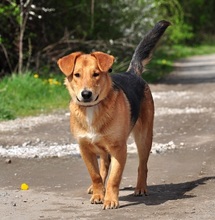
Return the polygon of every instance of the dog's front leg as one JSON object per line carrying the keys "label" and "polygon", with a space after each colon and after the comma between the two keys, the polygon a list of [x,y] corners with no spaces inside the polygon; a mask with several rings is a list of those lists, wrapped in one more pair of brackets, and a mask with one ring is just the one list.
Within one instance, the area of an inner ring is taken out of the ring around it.
{"label": "dog's front leg", "polygon": [[119,195],[119,186],[121,181],[122,175],[124,168],[126,160],[126,152],[127,154],[126,144],[121,147],[122,146],[113,147],[111,150],[111,170],[109,178],[107,185],[104,202],[103,209],[109,209],[118,208],[119,206],[118,193]]}
{"label": "dog's front leg", "polygon": [[89,173],[91,177],[92,181],[93,194],[90,200],[92,204],[96,204],[103,203],[104,199],[104,194],[105,190],[103,182],[101,176],[99,172],[99,168],[96,154],[91,151],[90,148],[92,147],[94,147],[89,144],[85,143],[86,144],[81,143],[83,144],[80,144],[80,149],[82,157],[87,167]]}
{"label": "dog's front leg", "polygon": [[[106,179],[108,174],[109,166],[111,161],[110,161],[111,159],[109,154],[108,153],[104,153],[100,155],[100,174],[103,181],[104,187],[105,185]],[[93,185],[91,185],[88,189],[88,191],[87,189],[88,194],[93,194]]]}

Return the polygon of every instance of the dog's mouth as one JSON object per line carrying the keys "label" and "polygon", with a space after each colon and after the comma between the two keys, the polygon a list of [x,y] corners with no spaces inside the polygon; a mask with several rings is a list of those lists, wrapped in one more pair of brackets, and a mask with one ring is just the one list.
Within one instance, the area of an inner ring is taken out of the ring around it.
{"label": "dog's mouth", "polygon": [[93,106],[99,103],[97,102],[99,97],[99,95],[97,95],[97,96],[93,101],[92,97],[88,98],[84,98],[80,99],[76,96],[76,98],[79,104],[85,106]]}

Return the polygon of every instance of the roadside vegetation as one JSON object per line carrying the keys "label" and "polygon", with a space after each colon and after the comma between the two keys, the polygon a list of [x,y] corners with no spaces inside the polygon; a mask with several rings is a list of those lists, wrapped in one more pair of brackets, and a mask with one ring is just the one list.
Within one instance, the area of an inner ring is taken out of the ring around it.
{"label": "roadside vegetation", "polygon": [[143,74],[144,80],[145,78],[147,82],[151,83],[155,83],[168,74],[173,70],[173,62],[179,59],[186,58],[192,56],[198,55],[211,54],[215,53],[215,43],[214,45],[206,44],[191,46],[186,45],[182,45],[178,45],[166,46],[160,47],[156,50],[152,59],[147,67],[147,71]]}
{"label": "roadside vegetation", "polygon": [[[55,76],[50,74],[50,78],[42,78],[36,73],[27,72],[24,74],[14,74],[11,76],[5,77],[1,80],[0,85],[0,120],[5,120],[14,119],[17,117],[48,113],[54,110],[64,109],[68,108],[69,100],[69,96],[63,84],[63,78]],[[4,105],[1,104],[4,103]]]}
{"label": "roadside vegetation", "polygon": [[[63,83],[64,82],[64,78],[63,74],[49,74],[48,78],[32,72],[27,72],[23,74],[14,74],[11,76],[4,77],[0,82],[0,102],[5,104],[0,106],[0,120],[9,120],[18,117],[41,114],[46,114],[57,110],[68,109],[68,106],[70,99],[69,95]],[[147,67],[147,71],[143,74],[143,78],[152,83],[157,81],[171,71],[173,62],[177,59],[188,57],[194,55],[198,55],[215,53],[215,46],[207,45],[198,46],[194,47],[182,46],[177,45],[167,49],[159,48],[151,62]],[[113,71],[116,72],[117,69],[127,68],[129,62],[124,61],[114,65]]]}
{"label": "roadside vegetation", "polygon": [[125,0],[114,0],[110,1],[86,0],[79,1],[75,0],[55,0],[51,1],[43,0],[39,1],[33,0],[6,0],[0,3],[1,26],[0,45],[0,120],[5,120],[32,115],[50,112],[67,108],[70,100],[67,90],[63,84],[64,78],[57,67],[56,62],[58,58],[75,51],[89,52],[99,50],[112,54],[117,58],[113,68],[113,72],[120,72],[126,70],[134,50],[139,41],[156,22],[163,19],[170,21],[172,24],[168,29],[158,46],[152,60],[143,76],[150,83],[156,82],[171,71],[173,62],[177,59],[195,55],[215,53],[215,34],[213,26],[215,2],[210,0],[207,5],[203,0]]}

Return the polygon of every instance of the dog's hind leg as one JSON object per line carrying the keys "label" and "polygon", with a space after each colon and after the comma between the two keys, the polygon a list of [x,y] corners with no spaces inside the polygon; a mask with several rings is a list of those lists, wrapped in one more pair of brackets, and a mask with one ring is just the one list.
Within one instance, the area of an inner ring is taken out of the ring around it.
{"label": "dog's hind leg", "polygon": [[143,194],[147,195],[147,174],[148,170],[147,165],[148,160],[152,144],[153,130],[154,107],[153,100],[149,88],[147,87],[145,91],[144,99],[141,106],[139,117],[132,131],[137,148],[139,157],[139,164],[138,171],[137,184],[135,190],[134,195],[143,195]]}

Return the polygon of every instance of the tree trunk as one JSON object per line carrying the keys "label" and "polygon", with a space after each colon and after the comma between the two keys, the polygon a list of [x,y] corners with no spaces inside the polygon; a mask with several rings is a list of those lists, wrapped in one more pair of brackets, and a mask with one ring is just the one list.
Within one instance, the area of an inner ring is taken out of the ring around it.
{"label": "tree trunk", "polygon": [[23,45],[24,35],[28,18],[31,5],[33,0],[26,0],[25,4],[23,1],[24,0],[20,0],[20,25],[19,42],[19,53],[18,68],[18,72],[20,75],[23,71]]}

